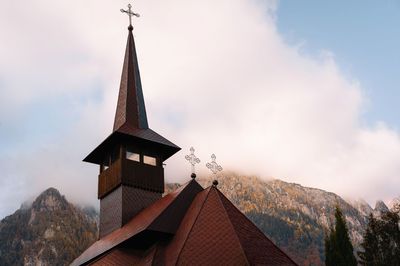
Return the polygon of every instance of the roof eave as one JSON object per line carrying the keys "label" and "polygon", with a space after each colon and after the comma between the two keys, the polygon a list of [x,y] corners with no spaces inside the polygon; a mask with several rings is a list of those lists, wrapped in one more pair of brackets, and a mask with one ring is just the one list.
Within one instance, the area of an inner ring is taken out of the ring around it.
{"label": "roof eave", "polygon": [[169,145],[162,143],[146,139],[116,131],[110,135],[99,145],[90,153],[82,160],[85,162],[97,164],[101,164],[104,159],[103,157],[106,151],[110,149],[114,145],[120,143],[125,140],[138,141],[149,144],[158,146],[162,156],[162,160],[164,161],[166,160],[176,153],[182,149],[171,142],[172,145]]}

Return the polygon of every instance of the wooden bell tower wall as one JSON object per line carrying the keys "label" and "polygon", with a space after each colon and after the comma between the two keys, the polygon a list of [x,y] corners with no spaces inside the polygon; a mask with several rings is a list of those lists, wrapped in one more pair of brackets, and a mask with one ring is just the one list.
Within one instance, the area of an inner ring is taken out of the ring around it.
{"label": "wooden bell tower wall", "polygon": [[148,191],[124,185],[120,185],[119,187],[100,200],[100,224],[99,237],[101,238],[104,236],[121,227],[139,212],[162,197],[162,193]]}
{"label": "wooden bell tower wall", "polygon": [[140,153],[140,161],[133,161],[126,158],[126,152],[125,145],[121,145],[117,150],[113,159],[106,169],[103,164],[100,168],[100,172],[98,182],[98,197],[100,200],[100,238],[121,227],[130,220],[143,209],[147,207],[162,197],[164,190],[164,171],[161,160],[156,157],[156,165],[148,165],[143,162],[143,153]]}

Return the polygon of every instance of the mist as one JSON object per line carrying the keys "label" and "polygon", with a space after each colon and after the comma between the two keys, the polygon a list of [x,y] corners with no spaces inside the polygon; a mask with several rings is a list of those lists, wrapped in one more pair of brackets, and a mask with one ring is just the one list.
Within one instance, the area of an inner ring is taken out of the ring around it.
{"label": "mist", "polygon": [[[389,200],[399,195],[400,179],[400,133],[382,120],[370,125],[363,124],[363,116],[368,110],[369,100],[360,80],[342,71],[335,61],[334,51],[318,51],[319,56],[311,56],[302,52],[301,44],[293,46],[286,43],[276,27],[276,10],[280,6],[274,1],[217,0],[219,1],[135,1],[134,10],[142,15],[134,21],[134,32],[149,123],[151,128],[183,149],[166,162],[166,182],[182,182],[190,179],[190,166],[184,158],[192,145],[201,161],[198,171],[200,175],[207,175],[205,164],[213,152],[224,169],[263,178],[276,178],[330,191],[349,198],[363,198],[371,203],[378,199]],[[0,100],[1,137],[6,140],[0,151],[0,166],[3,170],[0,177],[1,193],[0,217],[11,213],[25,200],[51,186],[56,187],[72,201],[92,205],[97,205],[97,184],[98,166],[82,163],[82,159],[111,133],[127,36],[127,18],[118,11],[127,4],[122,1],[67,1],[56,4],[47,0],[26,3],[7,3],[0,11],[0,30],[6,41],[0,50],[0,75],[2,96]],[[13,16],[17,9],[20,16]]]}

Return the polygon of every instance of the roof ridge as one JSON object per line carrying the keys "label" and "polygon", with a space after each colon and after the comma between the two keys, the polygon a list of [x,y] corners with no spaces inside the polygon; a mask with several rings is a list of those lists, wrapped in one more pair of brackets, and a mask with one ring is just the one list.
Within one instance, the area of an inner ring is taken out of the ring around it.
{"label": "roof ridge", "polygon": [[[141,211],[135,216],[131,219],[122,227],[117,229],[105,236],[99,239],[90,246],[77,258],[70,265],[79,265],[86,262],[91,261],[99,257],[135,236],[149,228],[153,223],[163,212],[166,209],[172,204],[183,190],[187,187],[189,183],[185,185],[170,193],[169,193],[146,208]],[[130,231],[126,232],[120,239],[113,243],[109,243],[108,247],[98,248],[103,250],[99,252],[89,253],[89,255],[85,254],[92,248],[96,245],[100,245],[100,241],[105,241],[106,238],[108,242],[110,242],[109,238],[112,238],[124,231],[128,230],[129,227],[137,221],[138,217],[144,216],[151,208],[155,208],[156,204],[160,204],[161,201],[166,201],[166,204],[160,212],[149,218],[145,225],[136,225],[137,230],[134,234]]]}
{"label": "roof ridge", "polygon": [[189,182],[180,188],[177,189],[174,195],[176,195],[175,199],[168,205],[152,223],[148,226],[147,230],[152,230],[169,233],[175,234],[178,229],[181,222],[188,209],[192,203],[197,194],[204,190],[193,178]]}
{"label": "roof ridge", "polygon": [[169,193],[164,196],[171,194],[171,195],[174,194],[179,194],[190,184],[192,180],[190,180],[186,182],[181,185],[173,191],[172,191]]}
{"label": "roof ridge", "polygon": [[[239,215],[240,215],[250,222],[256,229],[259,232],[276,248],[282,253],[291,261],[296,265],[298,265],[291,257],[274,243],[270,238],[266,236],[264,232],[257,226],[242,212],[220,191],[218,189],[219,194],[223,196],[226,201],[227,202],[231,204]],[[226,204],[222,203],[224,206],[225,212],[226,210],[225,205]],[[238,236],[240,244],[241,242],[241,241],[239,237]],[[228,213],[227,215],[229,216]],[[236,229],[235,232],[236,234]],[[232,225],[233,227],[233,224]]]}
{"label": "roof ridge", "polygon": [[[191,226],[190,225],[190,229],[186,236],[182,246],[176,258],[175,265],[179,260],[180,256],[182,252],[183,251],[186,244],[187,240],[193,229],[194,225],[199,217],[199,215],[201,212],[209,196],[211,190],[210,187],[209,187],[204,190],[208,190],[207,195],[204,199],[201,207],[197,213],[196,217],[193,222]],[[198,196],[197,194],[196,197]]]}
{"label": "roof ridge", "polygon": [[228,219],[229,223],[230,224],[233,231],[239,243],[240,249],[241,249],[245,259],[247,263],[247,265],[250,265],[250,262],[249,262],[245,251],[243,247],[240,239],[233,224],[232,223],[231,219],[225,207],[225,205],[222,201],[220,197],[220,194],[224,195],[223,194],[223,193],[218,190],[219,189],[215,187],[211,187],[215,189],[218,196],[219,197],[217,197],[219,201],[223,208],[224,212]]}

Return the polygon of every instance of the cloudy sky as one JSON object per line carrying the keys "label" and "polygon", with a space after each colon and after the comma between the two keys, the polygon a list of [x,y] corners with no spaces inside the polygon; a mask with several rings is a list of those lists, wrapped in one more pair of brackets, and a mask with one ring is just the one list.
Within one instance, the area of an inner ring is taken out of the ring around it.
{"label": "cloudy sky", "polygon": [[[218,162],[226,169],[267,178],[273,177],[331,191],[346,197],[367,199],[371,204],[378,199],[388,200],[400,194],[400,119],[398,103],[400,99],[400,56],[398,50],[400,46],[400,4],[396,1],[338,1],[323,5],[318,1],[208,0],[196,1],[170,0],[138,0],[133,3],[135,11],[142,15],[134,21],[134,30],[150,127],[182,147],[182,151],[167,161],[166,172],[167,180],[180,182],[189,179],[190,169],[184,159],[190,146],[194,146],[202,162],[198,170],[203,175],[211,153],[216,153]],[[51,185],[76,202],[98,204],[96,195],[98,167],[80,161],[111,132],[127,33],[127,17],[118,11],[126,6],[126,1],[2,1],[0,17],[0,217],[10,214],[23,202]]]}

